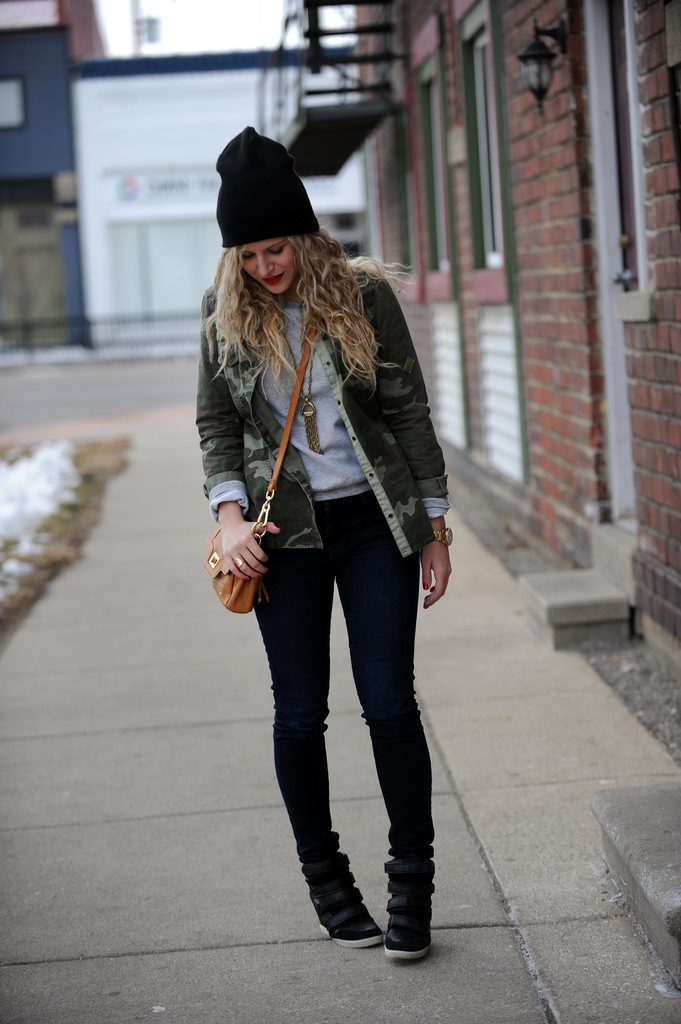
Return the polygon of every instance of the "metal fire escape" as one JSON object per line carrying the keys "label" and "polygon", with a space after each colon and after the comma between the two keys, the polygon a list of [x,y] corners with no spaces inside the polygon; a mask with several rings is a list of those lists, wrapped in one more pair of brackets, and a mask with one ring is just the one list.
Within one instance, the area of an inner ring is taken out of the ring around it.
{"label": "metal fire escape", "polygon": [[[387,115],[396,109],[392,94],[393,64],[400,57],[393,49],[392,2],[347,4],[334,0],[288,0],[280,42],[263,73],[260,90],[260,128],[266,134],[281,141],[293,155],[298,173],[304,176],[335,175]],[[324,7],[333,10],[322,14]]]}

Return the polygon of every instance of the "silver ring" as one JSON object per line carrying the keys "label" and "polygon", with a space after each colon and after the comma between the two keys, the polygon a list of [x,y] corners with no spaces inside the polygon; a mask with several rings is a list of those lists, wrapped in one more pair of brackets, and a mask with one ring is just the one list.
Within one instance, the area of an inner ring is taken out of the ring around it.
{"label": "silver ring", "polygon": [[235,564],[237,568],[242,568],[240,567],[244,564],[244,560],[240,557],[237,556],[234,560],[234,564]]}

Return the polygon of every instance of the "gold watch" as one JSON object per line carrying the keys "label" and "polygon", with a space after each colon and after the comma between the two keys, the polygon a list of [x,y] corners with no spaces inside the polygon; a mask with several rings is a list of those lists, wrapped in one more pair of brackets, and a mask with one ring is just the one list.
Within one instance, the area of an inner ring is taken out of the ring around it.
{"label": "gold watch", "polygon": [[435,539],[442,542],[448,547],[452,544],[453,536],[451,528],[445,528],[439,531],[434,531],[434,535]]}

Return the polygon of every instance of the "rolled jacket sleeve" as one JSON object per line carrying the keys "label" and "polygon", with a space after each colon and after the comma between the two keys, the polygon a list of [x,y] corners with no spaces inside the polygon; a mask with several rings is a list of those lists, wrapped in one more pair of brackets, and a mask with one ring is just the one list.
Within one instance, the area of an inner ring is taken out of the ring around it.
{"label": "rolled jacket sleeve", "polygon": [[244,515],[246,515],[250,504],[245,485],[239,481],[232,480],[219,484],[212,488],[208,496],[210,513],[213,519],[217,522],[219,505],[224,502],[234,501],[238,502]]}

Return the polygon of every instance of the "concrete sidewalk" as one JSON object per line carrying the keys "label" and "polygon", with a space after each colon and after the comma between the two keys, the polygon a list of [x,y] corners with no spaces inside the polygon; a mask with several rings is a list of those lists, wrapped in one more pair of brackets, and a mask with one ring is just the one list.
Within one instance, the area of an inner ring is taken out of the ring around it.
{"label": "concrete sidewalk", "polygon": [[[231,616],[221,609],[200,567],[203,537],[209,530],[192,409],[183,406],[127,422],[72,424],[67,432],[84,437],[133,435],[129,467],[109,485],[102,518],[79,562],[56,580],[14,637],[0,660],[1,702],[3,916],[0,1020],[5,1024],[118,1024],[153,1019],[180,1024],[498,1024],[539,1023],[668,1024],[681,1021],[681,998],[606,889],[598,824],[588,806],[596,789],[679,781],[679,772],[662,746],[652,739],[578,654],[546,652],[526,628],[516,583],[453,515],[455,573],[446,599],[420,618],[417,685],[430,732],[434,764],[437,865],[433,952],[417,964],[387,961],[380,947],[348,951],[323,938],[317,927],[274,778],[271,753],[271,701],[265,660],[253,617]],[[329,740],[335,823],[371,910],[383,921],[387,823],[349,674],[340,616],[333,636],[334,672]]]}

